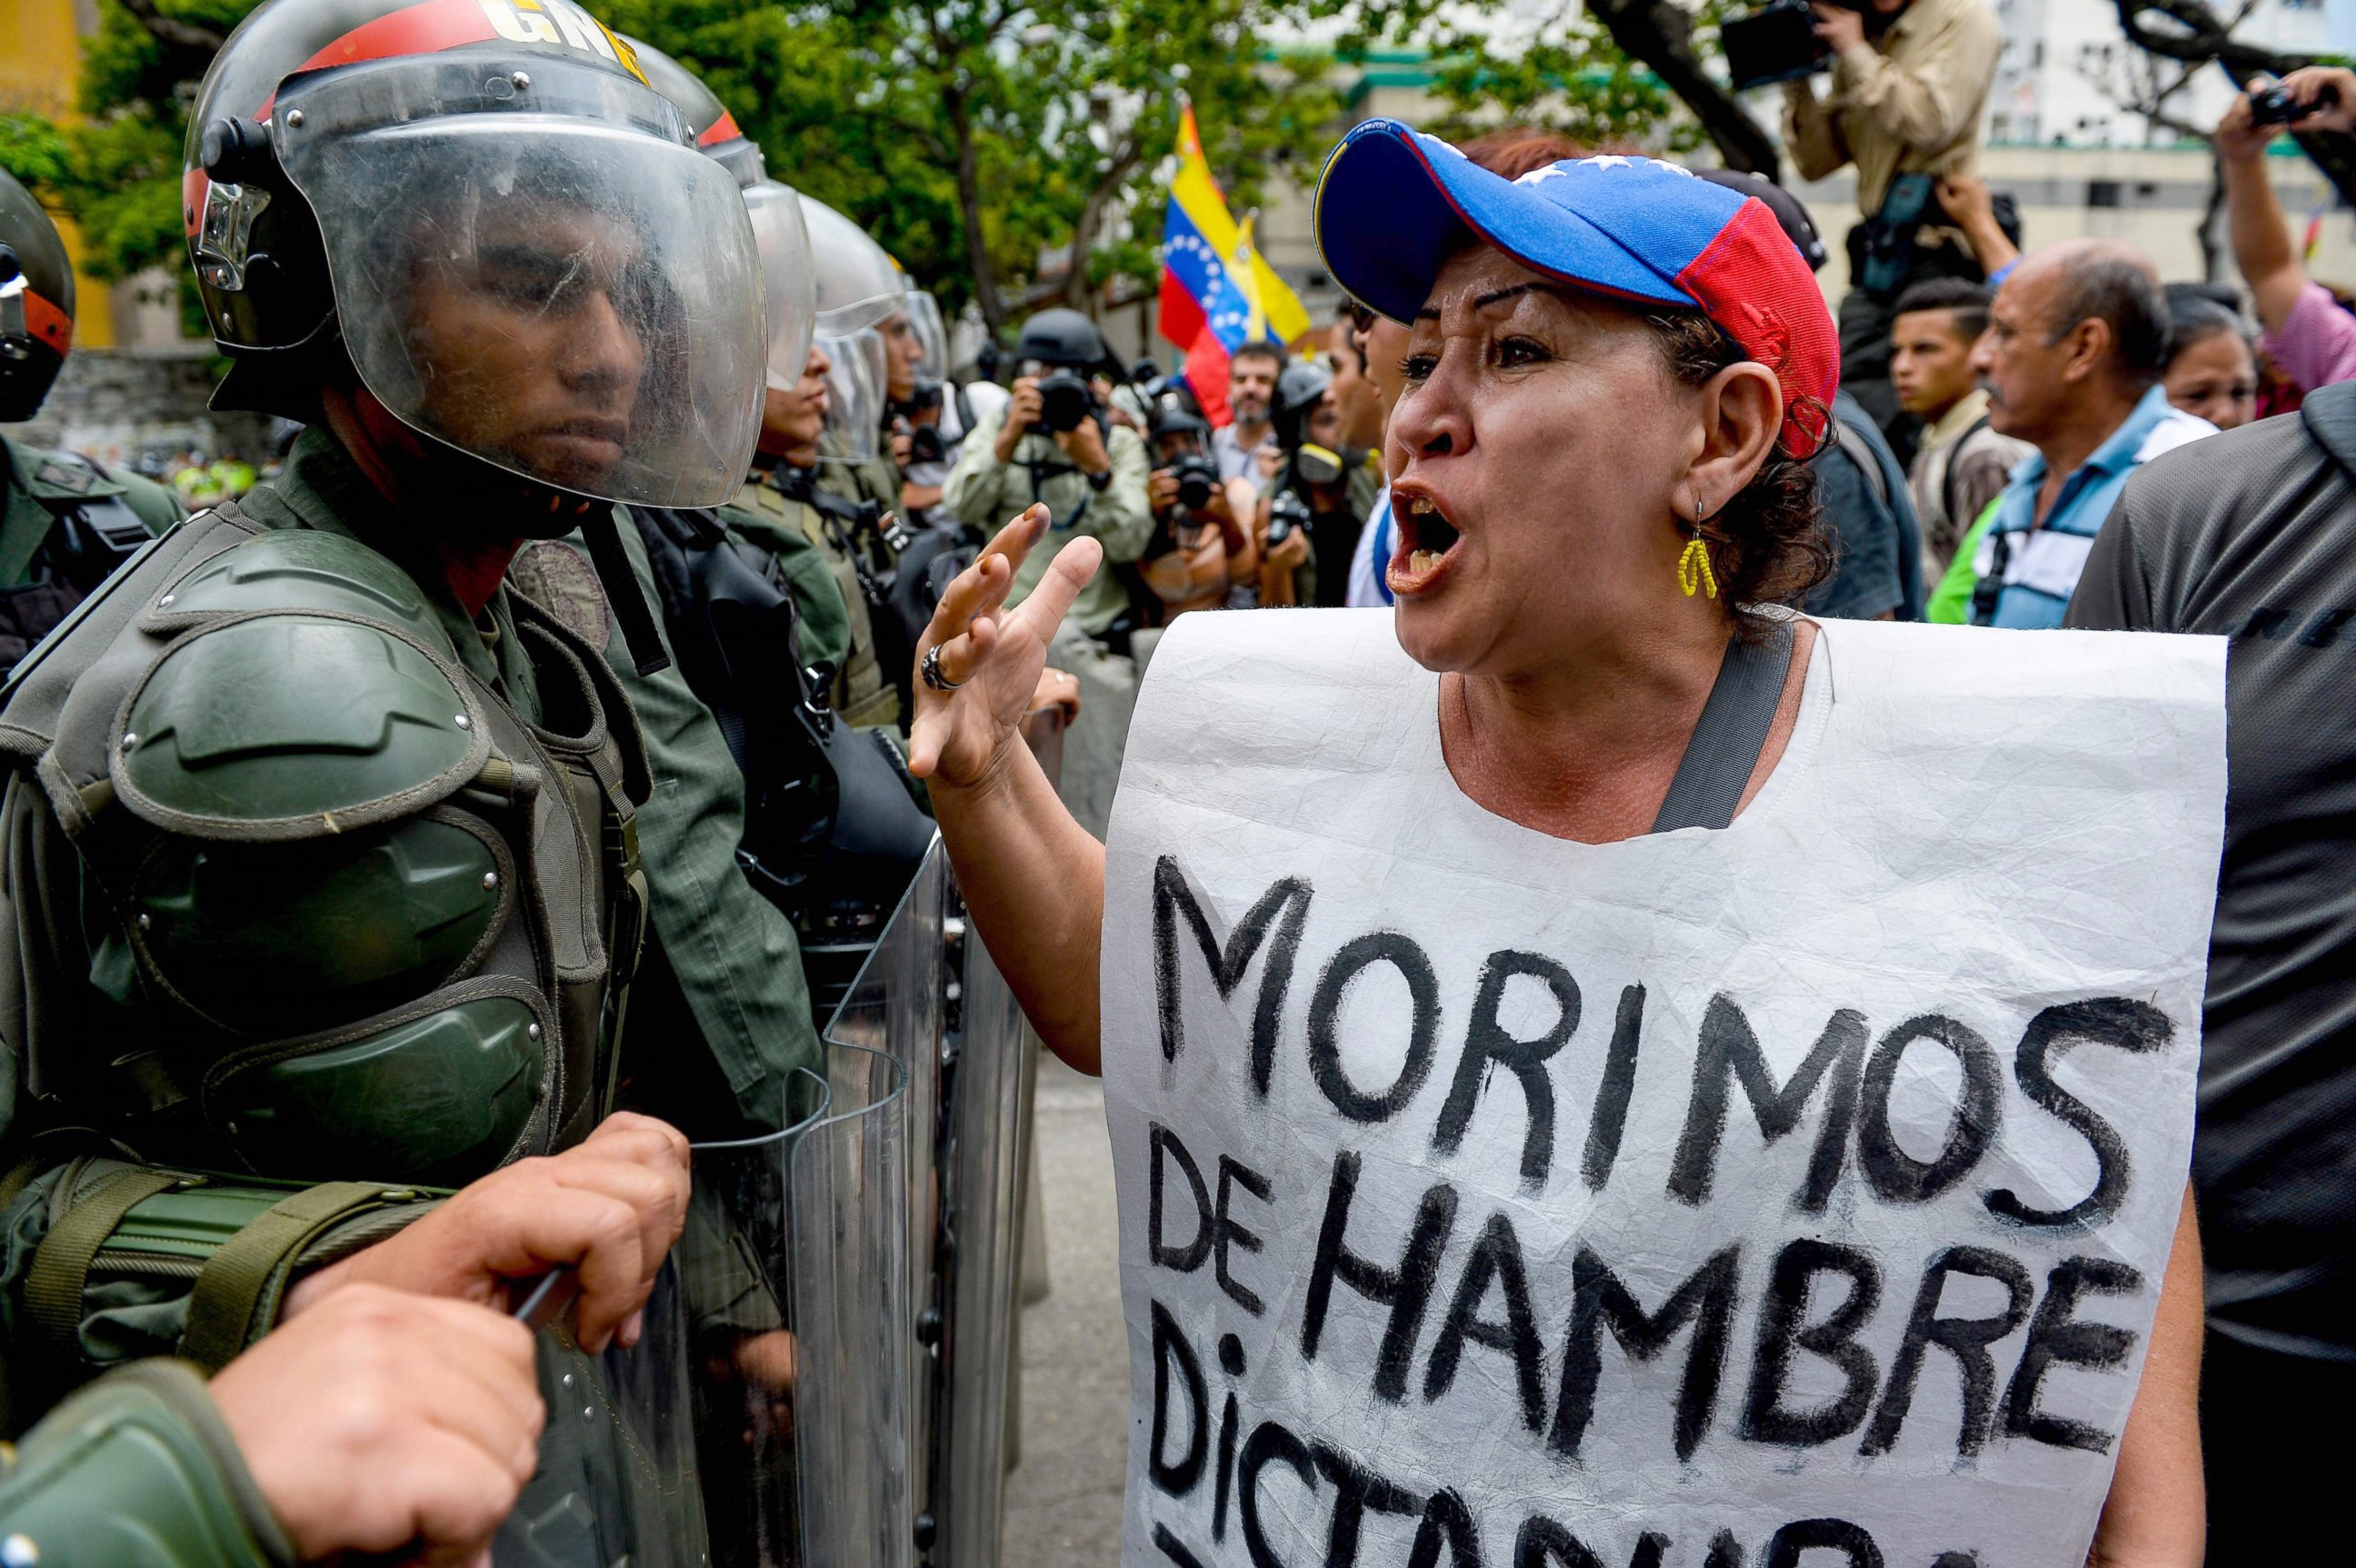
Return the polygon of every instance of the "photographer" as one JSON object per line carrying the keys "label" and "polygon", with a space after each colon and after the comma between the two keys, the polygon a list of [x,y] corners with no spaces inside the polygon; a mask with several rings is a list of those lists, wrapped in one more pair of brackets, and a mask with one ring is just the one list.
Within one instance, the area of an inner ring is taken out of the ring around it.
{"label": "photographer", "polygon": [[[1018,374],[1007,407],[999,416],[984,415],[965,442],[945,486],[944,503],[966,523],[990,532],[1033,503],[1046,503],[1054,517],[1046,549],[1015,581],[1009,603],[1019,603],[1044,573],[1055,549],[1077,536],[1098,538],[1110,563],[1136,560],[1152,529],[1144,443],[1135,432],[1113,424],[1087,378],[1107,363],[1107,351],[1097,328],[1076,310],[1051,309],[1033,316],[1024,326],[1017,344]],[[1077,597],[1068,618],[1091,636],[1100,638],[1121,618],[1126,597],[1109,574],[1100,571]]]}
{"label": "photographer", "polygon": [[[1006,603],[1017,606],[1041,583],[1058,551],[1084,536],[1101,542],[1106,564],[1136,562],[1153,532],[1145,444],[1137,431],[1112,421],[1108,407],[1088,379],[1109,365],[1106,347],[1094,324],[1076,311],[1059,308],[1040,312],[1025,322],[1015,349],[1017,377],[1004,410],[980,413],[944,486],[944,505],[958,518],[990,533],[1033,504],[1044,503],[1053,519],[1038,547],[1014,575]],[[1128,657],[1128,635],[1136,628],[1126,590],[1108,564],[1101,564],[1078,592],[1055,639],[1049,663],[1077,677],[1081,691],[1081,714],[1066,735],[1060,789],[1066,807],[1095,832],[1104,832],[1135,695],[1135,673]]]}
{"label": "photographer", "polygon": [[[2315,66],[2291,72],[2278,83],[2254,82],[2254,91],[2233,99],[2221,117],[2214,138],[2222,166],[2234,259],[2251,290],[2265,333],[2260,345],[2273,361],[2306,392],[2356,376],[2356,319],[2339,307],[2330,292],[2308,277],[2299,261],[2281,205],[2265,173],[2265,148],[2282,131],[2348,133],[2356,129],[2356,73],[2338,67]],[[2254,100],[2266,98],[2269,114],[2254,114]]]}
{"label": "photographer", "polygon": [[1941,220],[1934,183],[1939,177],[1973,174],[1976,165],[1981,120],[2002,42],[1998,19],[1987,0],[1853,0],[1853,5],[1815,3],[1815,35],[1832,57],[1830,91],[1819,98],[1811,78],[1786,82],[1785,138],[1800,177],[1814,181],[1854,163],[1861,222],[1848,234],[1851,285],[1838,310],[1844,383],[1886,428],[1898,413],[1888,381],[1890,306],[1906,286],[1936,276],[1983,277],[1982,263],[1953,234],[1922,226]]}
{"label": "photographer", "polygon": [[1245,519],[1251,517],[1257,499],[1248,479],[1223,480],[1209,445],[1210,427],[1180,381],[1161,383],[1147,396],[1148,433],[1157,466],[1148,483],[1156,530],[1138,564],[1139,576],[1152,596],[1151,624],[1162,627],[1186,611],[1225,607],[1231,587],[1255,580],[1258,554]]}
{"label": "photographer", "polygon": [[[1366,449],[1342,445],[1342,416],[1333,395],[1332,372],[1321,363],[1296,363],[1287,367],[1278,380],[1272,408],[1273,436],[1282,463],[1269,496],[1260,502],[1258,530],[1263,547],[1260,602],[1263,606],[1300,605],[1338,608],[1346,604],[1347,569],[1361,532],[1380,495],[1383,481]],[[1328,563],[1321,577],[1318,562]]]}

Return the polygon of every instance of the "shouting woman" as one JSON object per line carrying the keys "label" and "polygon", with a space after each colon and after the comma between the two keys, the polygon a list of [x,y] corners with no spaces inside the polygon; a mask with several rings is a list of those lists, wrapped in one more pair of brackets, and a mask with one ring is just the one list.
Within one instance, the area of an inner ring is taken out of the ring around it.
{"label": "shouting woman", "polygon": [[2198,1564],[2203,1516],[2194,1415],[2201,1278],[2186,1191],[2202,969],[2222,811],[2222,654],[2204,640],[1812,622],[1783,610],[1829,569],[1809,472],[1838,375],[1835,330],[1808,269],[1762,202],[1640,156],[1565,160],[1508,182],[1394,122],[1358,125],[1328,159],[1316,200],[1323,259],[1355,300],[1408,328],[1403,386],[1387,429],[1396,609],[1189,617],[1164,639],[1142,694],[1107,845],[1072,822],[1017,734],[1049,635],[1097,561],[1076,544],[1019,609],[1000,607],[1047,520],[1027,511],[947,594],[925,640],[913,748],[978,925],[1051,1047],[1108,1080],[1136,1394],[1125,1562],[1695,1566]]}

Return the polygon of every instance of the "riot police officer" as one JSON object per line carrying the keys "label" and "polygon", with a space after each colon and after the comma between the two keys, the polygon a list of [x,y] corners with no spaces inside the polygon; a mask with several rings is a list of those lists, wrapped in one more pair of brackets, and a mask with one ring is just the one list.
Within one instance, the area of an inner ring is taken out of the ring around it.
{"label": "riot police officer", "polygon": [[[139,476],[116,472],[78,454],[36,449],[0,434],[0,677],[147,539],[177,522],[183,511],[169,491]],[[37,413],[70,352],[74,322],[74,280],[61,238],[39,203],[5,170],[0,170],[0,424],[27,421]]]}
{"label": "riot police officer", "polygon": [[[15,872],[0,897],[0,1033],[12,1046],[11,1352],[16,1424],[100,1365],[159,1351],[217,1368],[332,1281],[361,1280],[498,1301],[507,1274],[577,1265],[585,1350],[624,1337],[685,1207],[685,1143],[656,1121],[607,1114],[622,1069],[620,1024],[647,909],[637,819],[653,784],[636,718],[597,646],[502,583],[517,539],[584,532],[598,558],[601,599],[645,657],[659,647],[615,530],[614,502],[701,505],[726,496],[751,447],[762,309],[753,238],[734,188],[609,32],[568,0],[454,11],[387,0],[269,0],[230,36],[198,93],[184,188],[200,296],[230,369],[215,401],[306,423],[278,478],[184,524],[119,575],[18,671],[0,712],[8,776],[0,824]],[[596,1207],[611,1256],[561,1234]],[[468,1184],[437,1208],[425,1188]]]}

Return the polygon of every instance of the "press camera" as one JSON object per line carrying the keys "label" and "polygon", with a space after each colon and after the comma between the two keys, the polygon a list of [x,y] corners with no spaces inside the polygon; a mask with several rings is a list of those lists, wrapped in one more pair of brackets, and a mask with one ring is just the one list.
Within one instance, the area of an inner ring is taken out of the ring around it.
{"label": "press camera", "polygon": [[2257,125],[2289,125],[2338,104],[2337,90],[2326,83],[2312,102],[2304,102],[2292,96],[2280,81],[2271,77],[2254,77],[2248,86],[2252,122]]}
{"label": "press camera", "polygon": [[[1738,91],[1801,78],[1829,68],[1831,50],[1814,34],[1815,19],[1809,0],[1773,0],[1746,16],[1730,18],[1721,25],[1721,41],[1732,87]],[[1869,33],[1878,33],[1890,19],[1875,11],[1869,0],[1826,0],[1863,15]]]}
{"label": "press camera", "polygon": [[1042,416],[1032,428],[1038,433],[1066,433],[1074,430],[1092,413],[1095,398],[1087,377],[1069,368],[1056,367],[1039,376],[1036,385],[1042,401]]}

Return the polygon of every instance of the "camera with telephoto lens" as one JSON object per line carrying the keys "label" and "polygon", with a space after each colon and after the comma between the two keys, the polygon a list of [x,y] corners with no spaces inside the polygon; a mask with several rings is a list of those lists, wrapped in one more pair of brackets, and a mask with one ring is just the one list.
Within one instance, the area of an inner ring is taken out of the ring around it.
{"label": "camera with telephoto lens", "polygon": [[1188,453],[1179,456],[1169,467],[1176,480],[1179,506],[1191,512],[1200,512],[1208,507],[1216,492],[1221,479],[1218,466],[1215,459],[1196,453]]}
{"label": "camera with telephoto lens", "polygon": [[1312,512],[1306,499],[1297,492],[1289,489],[1280,492],[1271,499],[1266,542],[1272,548],[1283,542],[1296,528],[1306,528],[1312,521]]}
{"label": "camera with telephoto lens", "polygon": [[1035,383],[1042,401],[1042,417],[1032,425],[1034,432],[1044,434],[1072,432],[1089,416],[1094,398],[1087,380],[1077,371],[1059,366],[1040,376]]}
{"label": "camera with telephoto lens", "polygon": [[[1721,25],[1720,38],[1732,87],[1739,91],[1804,77],[1830,68],[1831,51],[1815,33],[1815,21],[1809,0],[1773,0],[1746,16],[1730,17]],[[1827,0],[1862,15],[1869,36],[1882,31],[1892,19],[1874,11],[1869,0]]]}
{"label": "camera with telephoto lens", "polygon": [[2288,125],[2338,104],[2337,90],[2326,83],[2310,103],[2293,97],[2280,81],[2270,77],[2253,78],[2248,89],[2252,122],[2255,126]]}

